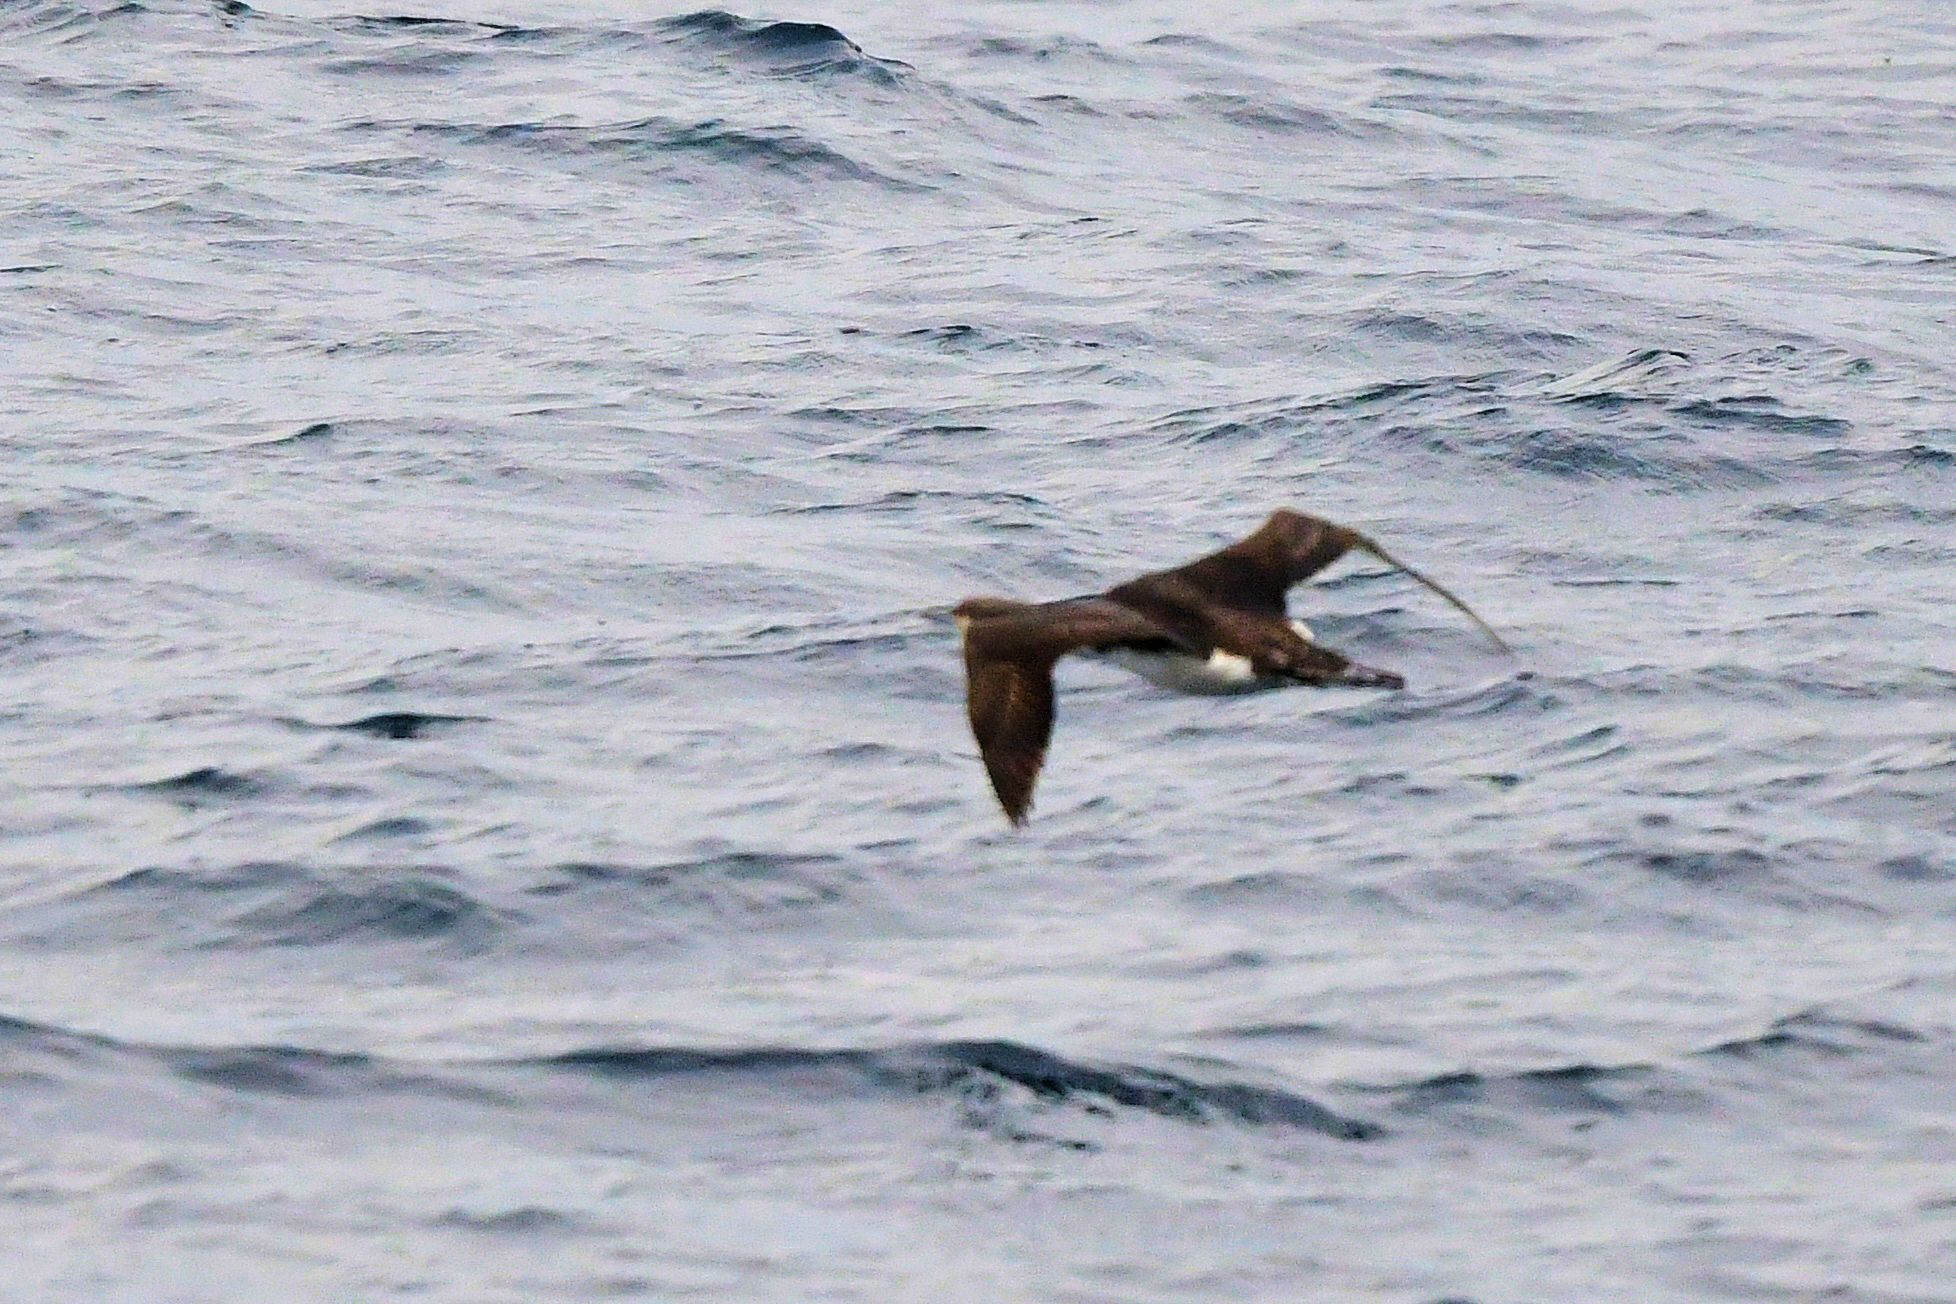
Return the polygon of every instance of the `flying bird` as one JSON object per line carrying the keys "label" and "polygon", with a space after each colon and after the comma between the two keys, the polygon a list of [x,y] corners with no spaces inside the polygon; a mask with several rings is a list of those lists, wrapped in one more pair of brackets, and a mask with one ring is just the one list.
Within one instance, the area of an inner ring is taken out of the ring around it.
{"label": "flying bird", "polygon": [[1398,560],[1358,531],[1300,512],[1278,509],[1254,534],[1184,566],[1142,576],[1095,596],[1038,603],[991,597],[969,597],[952,610],[963,636],[969,720],[993,788],[1011,824],[1024,824],[1056,717],[1053,672],[1059,657],[1076,653],[1102,658],[1170,690],[1198,694],[1239,694],[1296,685],[1404,688],[1402,675],[1362,665],[1315,640],[1309,627],[1286,613],[1287,591],[1353,550],[1367,553],[1402,571],[1459,609],[1505,652],[1507,644],[1456,595]]}

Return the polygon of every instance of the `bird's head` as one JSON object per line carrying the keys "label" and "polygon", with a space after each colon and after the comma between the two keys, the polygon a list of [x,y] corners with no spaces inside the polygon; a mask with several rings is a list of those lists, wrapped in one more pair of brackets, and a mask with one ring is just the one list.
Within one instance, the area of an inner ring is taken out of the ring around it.
{"label": "bird's head", "polygon": [[1025,610],[1030,604],[997,597],[980,596],[964,599],[951,611],[960,631],[966,630],[972,622],[1005,615]]}

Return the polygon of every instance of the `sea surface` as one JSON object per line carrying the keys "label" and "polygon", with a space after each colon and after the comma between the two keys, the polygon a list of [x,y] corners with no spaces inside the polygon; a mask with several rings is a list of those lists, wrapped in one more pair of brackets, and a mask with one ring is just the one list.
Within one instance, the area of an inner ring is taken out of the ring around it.
{"label": "sea surface", "polygon": [[[784,0],[738,11],[572,0],[0,0],[0,1301],[71,1304],[417,1300],[1272,1304],[1925,1304],[1956,1299],[1956,11],[1946,0],[860,2]],[[1188,700],[1091,664],[1061,668],[1060,719],[1032,823],[1012,832],[987,789],[966,724],[953,601],[1082,594],[1221,546],[1286,504],[1360,527],[1469,598],[1515,645],[1508,657],[1401,574],[1349,560],[1292,597],[1326,642],[1408,676],[1410,688]]]}

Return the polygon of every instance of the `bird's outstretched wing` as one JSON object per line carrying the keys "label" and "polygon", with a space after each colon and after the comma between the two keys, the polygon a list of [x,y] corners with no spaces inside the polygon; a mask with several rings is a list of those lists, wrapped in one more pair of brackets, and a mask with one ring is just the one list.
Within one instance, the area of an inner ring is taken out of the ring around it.
{"label": "bird's outstretched wing", "polygon": [[1009,821],[1022,825],[1031,806],[1031,795],[1046,754],[1055,716],[1053,668],[1059,658],[1072,651],[1121,647],[1163,651],[1183,644],[1176,636],[1132,609],[1098,598],[1035,605],[969,620],[964,637],[969,719],[991,783]]}
{"label": "bird's outstretched wing", "polygon": [[1145,575],[1108,591],[1106,597],[1134,609],[1194,640],[1214,636],[1196,613],[1226,608],[1272,618],[1285,615],[1287,589],[1326,568],[1364,540],[1355,532],[1320,518],[1286,510],[1274,513],[1256,532],[1218,551],[1181,566]]}
{"label": "bird's outstretched wing", "polygon": [[1508,651],[1507,644],[1477,613],[1449,589],[1390,554],[1367,535],[1313,515],[1280,508],[1257,531],[1219,551],[1185,565],[1148,575],[1108,591],[1107,597],[1135,609],[1188,638],[1214,638],[1197,613],[1207,610],[1232,609],[1262,616],[1284,616],[1288,589],[1318,573],[1354,549],[1374,556],[1430,590],[1468,617],[1501,650]]}
{"label": "bird's outstretched wing", "polygon": [[1014,659],[974,660],[967,637],[968,715],[991,783],[1006,816],[1015,825],[1023,823],[1031,805],[1031,795],[1048,748],[1054,717],[1053,663]]}

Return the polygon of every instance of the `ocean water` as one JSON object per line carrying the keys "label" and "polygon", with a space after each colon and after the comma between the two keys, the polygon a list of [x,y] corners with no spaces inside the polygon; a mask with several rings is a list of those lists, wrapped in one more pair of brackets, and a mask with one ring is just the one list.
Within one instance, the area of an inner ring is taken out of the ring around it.
{"label": "ocean water", "polygon": [[[1956,1301],[1956,14],[1944,0],[1692,0],[1187,4],[1110,0],[934,5],[797,0],[727,13],[572,0],[429,0],[406,12],[319,0],[2,0],[0,65],[0,1300],[13,1301],[1365,1301],[1492,1304]],[[1350,561],[1292,597],[1328,643],[1407,674],[1409,689],[1191,700],[1094,666],[1064,666],[1054,748],[1026,830],[1000,819],[967,732],[951,602],[977,592],[1039,599],[1093,590],[1220,546],[1284,504],[1357,525],[1465,594],[1516,646],[1508,658],[1402,576]]]}

